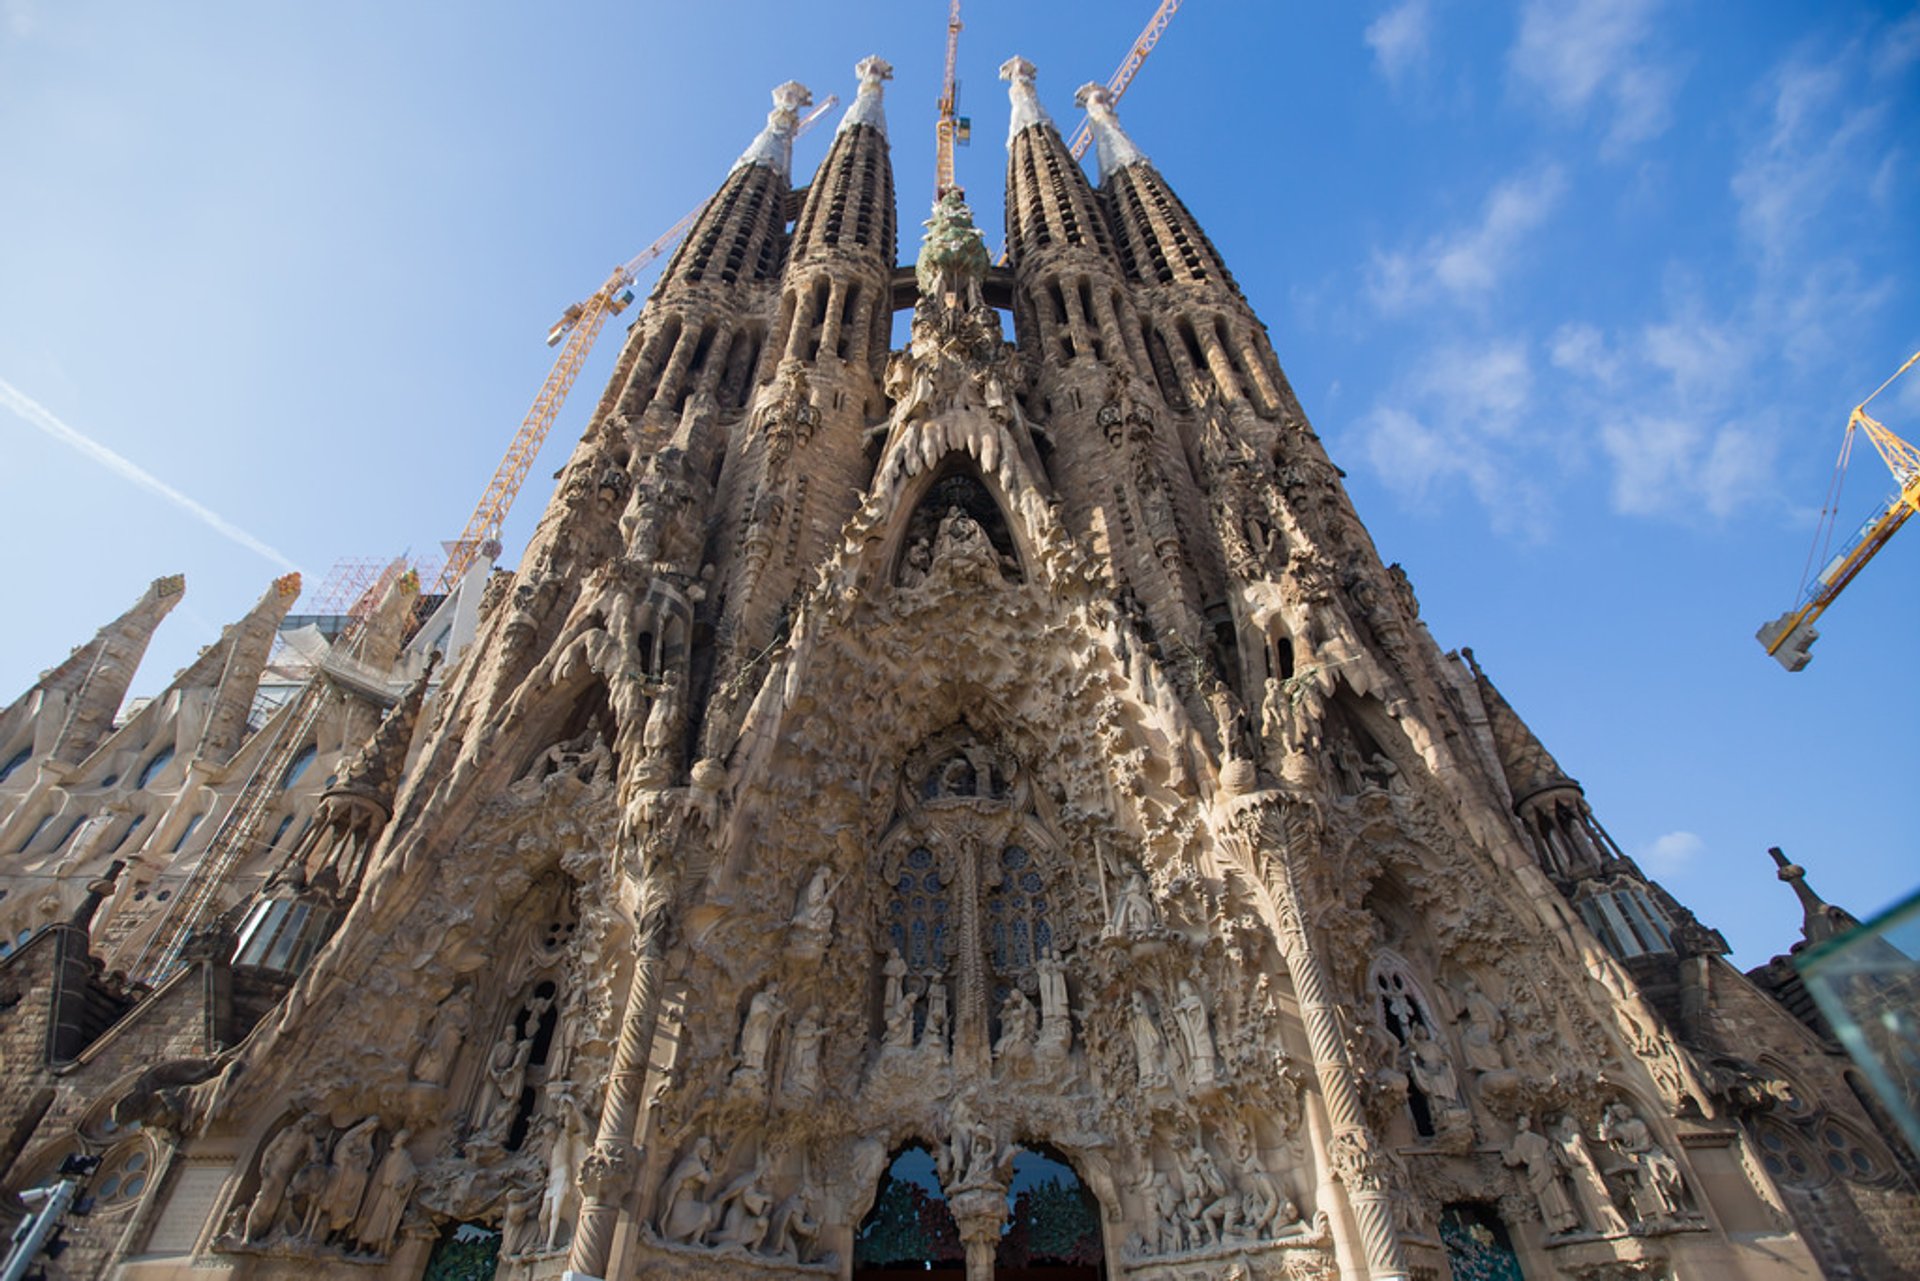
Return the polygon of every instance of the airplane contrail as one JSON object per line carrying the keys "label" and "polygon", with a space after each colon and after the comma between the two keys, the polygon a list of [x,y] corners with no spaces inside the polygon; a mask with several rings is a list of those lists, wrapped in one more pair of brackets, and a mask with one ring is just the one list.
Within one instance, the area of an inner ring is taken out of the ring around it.
{"label": "airplane contrail", "polygon": [[0,402],[20,418],[127,480],[169,502],[225,537],[289,571],[297,571],[299,567],[281,552],[190,498],[118,453],[77,431],[3,378],[0,378]]}

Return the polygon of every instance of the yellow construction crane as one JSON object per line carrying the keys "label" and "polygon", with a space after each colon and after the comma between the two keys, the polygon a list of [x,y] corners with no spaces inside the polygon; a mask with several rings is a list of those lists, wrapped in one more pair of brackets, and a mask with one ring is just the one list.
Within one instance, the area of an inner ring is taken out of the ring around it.
{"label": "yellow construction crane", "polygon": [[[1110,79],[1107,86],[1111,99],[1117,103],[1165,31],[1183,0],[1161,0],[1157,10],[1135,41],[1130,52]],[[1084,155],[1091,141],[1090,124],[1083,120],[1070,141],[1070,152],[1076,159]]]}
{"label": "yellow construction crane", "polygon": [[[641,252],[617,268],[594,293],[569,306],[548,332],[547,345],[563,344],[553,366],[459,538],[451,546],[436,590],[448,593],[489,542],[496,542],[518,491],[608,318],[622,312],[633,300],[632,288],[640,271],[674,247],[707,208],[708,200],[693,209]],[[839,102],[838,95],[830,95],[795,128],[796,139]]]}
{"label": "yellow construction crane", "polygon": [[1920,451],[1868,414],[1867,407],[1885,389],[1920,362],[1918,351],[1852,411],[1807,569],[1830,550],[1840,492],[1857,435],[1864,432],[1892,474],[1897,488],[1809,582],[1803,575],[1800,603],[1793,609],[1761,627],[1756,635],[1769,654],[1790,671],[1800,671],[1810,661],[1809,648],[1819,635],[1812,625],[1910,517],[1920,510]]}
{"label": "yellow construction crane", "polygon": [[957,143],[964,144],[970,135],[970,121],[957,115],[958,84],[956,76],[958,39],[961,29],[961,0],[950,0],[942,94],[938,103],[935,194],[936,200],[955,185],[954,148]]}

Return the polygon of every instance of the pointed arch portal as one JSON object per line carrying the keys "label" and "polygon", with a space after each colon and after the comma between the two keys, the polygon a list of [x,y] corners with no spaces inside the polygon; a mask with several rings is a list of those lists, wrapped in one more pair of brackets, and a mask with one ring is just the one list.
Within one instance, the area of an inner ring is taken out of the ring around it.
{"label": "pointed arch portal", "polygon": [[[994,1276],[1015,1281],[1100,1281],[1107,1276],[1098,1203],[1064,1156],[1046,1145],[1032,1145],[1016,1153],[1009,1182],[1007,1214],[997,1254]],[[936,1172],[934,1156],[923,1146],[915,1144],[898,1149],[882,1177],[872,1207],[855,1234],[854,1281],[901,1281],[933,1272],[964,1273],[966,1256]]]}

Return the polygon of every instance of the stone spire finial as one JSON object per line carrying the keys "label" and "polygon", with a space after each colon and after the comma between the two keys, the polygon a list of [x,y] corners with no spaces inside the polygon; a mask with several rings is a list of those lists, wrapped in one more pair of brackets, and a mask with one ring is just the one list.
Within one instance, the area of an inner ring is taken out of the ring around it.
{"label": "stone spire finial", "polygon": [[772,90],[773,109],[769,112],[766,125],[733,166],[735,170],[751,165],[765,167],[784,177],[790,173],[792,142],[798,126],[800,109],[812,105],[811,91],[797,81],[789,81]]}
{"label": "stone spire finial", "polygon": [[1036,67],[1023,57],[1015,56],[1003,63],[999,69],[1000,78],[1009,82],[1009,93],[1012,110],[1008,138],[1010,146],[1014,138],[1025,129],[1036,124],[1051,124],[1051,118],[1040,103],[1035,89]]}
{"label": "stone spire finial", "polygon": [[893,67],[877,55],[870,55],[856,64],[855,70],[860,82],[854,102],[849,106],[837,128],[836,133],[843,133],[858,125],[870,126],[884,135],[887,131],[883,102],[884,82],[893,78]]}
{"label": "stone spire finial", "polygon": [[1110,90],[1103,84],[1087,83],[1076,92],[1075,103],[1087,111],[1096,150],[1100,182],[1126,167],[1145,162],[1147,158],[1133,143],[1121,127],[1114,109],[1114,101]]}
{"label": "stone spire finial", "polygon": [[1777,878],[1791,886],[1803,908],[1802,933],[1809,944],[1818,944],[1859,926],[1859,921],[1844,909],[1825,902],[1806,881],[1806,872],[1803,867],[1790,861],[1780,847],[1771,847],[1768,852],[1777,866]]}

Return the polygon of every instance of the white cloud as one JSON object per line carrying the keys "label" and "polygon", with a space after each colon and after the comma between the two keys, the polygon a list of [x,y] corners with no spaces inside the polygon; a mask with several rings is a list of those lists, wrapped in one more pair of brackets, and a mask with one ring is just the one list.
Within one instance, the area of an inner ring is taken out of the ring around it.
{"label": "white cloud", "polygon": [[1548,507],[1540,483],[1525,463],[1534,374],[1525,344],[1515,340],[1496,340],[1479,345],[1439,348],[1388,393],[1356,425],[1360,453],[1381,481],[1413,502],[1436,501],[1449,487],[1464,486],[1486,509],[1495,529],[1528,538],[1541,538],[1546,532]]}
{"label": "white cloud", "polygon": [[1566,190],[1565,173],[1555,164],[1501,181],[1489,194],[1479,223],[1449,235],[1434,236],[1417,250],[1376,252],[1369,274],[1368,293],[1382,311],[1399,312],[1442,296],[1457,303],[1484,300],[1500,283],[1528,234],[1547,220]]}
{"label": "white cloud", "polygon": [[1638,856],[1638,861],[1648,870],[1656,874],[1677,872],[1693,862],[1705,849],[1705,843],[1701,837],[1689,831],[1679,830],[1664,834],[1654,840]]}
{"label": "white cloud", "polygon": [[1429,52],[1431,17],[1429,0],[1402,0],[1399,4],[1381,14],[1364,31],[1364,41],[1372,50],[1380,72],[1389,83],[1397,85],[1413,70],[1425,62]]}
{"label": "white cloud", "polygon": [[1525,0],[1517,39],[1509,53],[1509,66],[1516,80],[1564,117],[1580,117],[1602,103],[1612,108],[1607,147],[1616,151],[1659,135],[1669,124],[1678,75],[1654,60],[1646,50],[1661,0]]}

